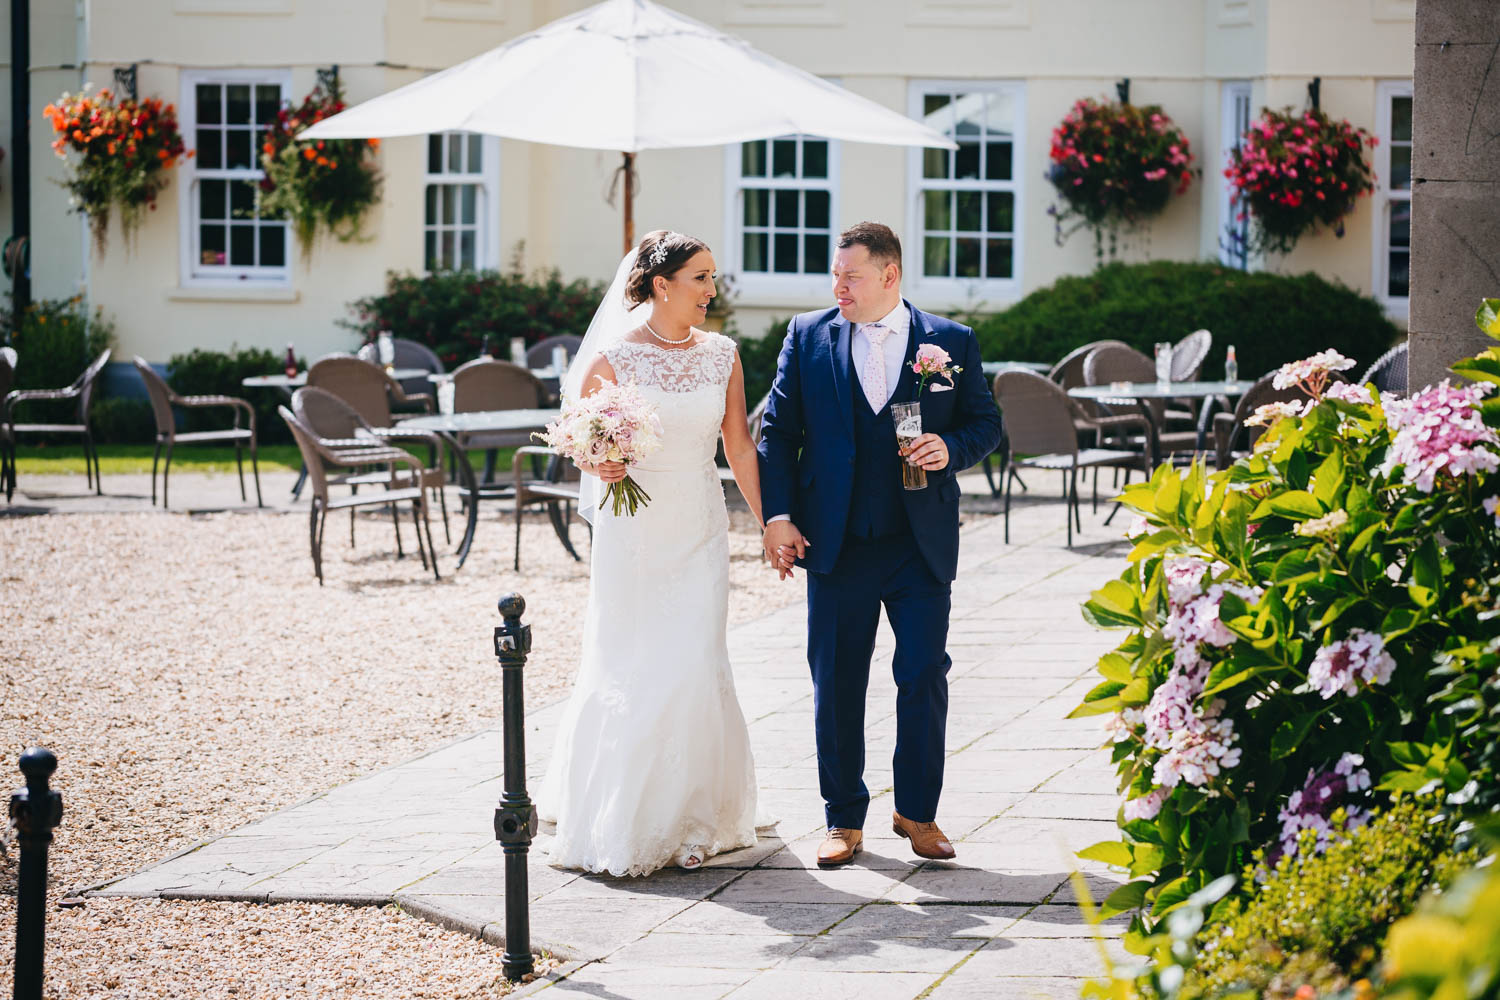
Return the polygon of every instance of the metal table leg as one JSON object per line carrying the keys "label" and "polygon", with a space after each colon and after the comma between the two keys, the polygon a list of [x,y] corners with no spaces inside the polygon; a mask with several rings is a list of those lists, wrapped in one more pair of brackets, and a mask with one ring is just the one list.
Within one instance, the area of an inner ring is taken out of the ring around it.
{"label": "metal table leg", "polygon": [[466,517],[464,531],[456,551],[457,559],[455,571],[464,565],[471,548],[477,526],[479,503],[479,491],[475,474],[466,452],[459,444],[455,435],[449,432],[437,431],[438,435],[444,442],[449,451],[450,459],[456,467],[462,497],[464,501]]}

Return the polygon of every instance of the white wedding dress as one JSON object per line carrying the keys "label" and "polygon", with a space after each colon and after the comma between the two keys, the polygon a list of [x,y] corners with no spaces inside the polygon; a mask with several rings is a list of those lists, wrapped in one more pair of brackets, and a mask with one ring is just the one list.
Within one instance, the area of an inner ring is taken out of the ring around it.
{"label": "white wedding dress", "polygon": [[651,499],[635,516],[614,516],[602,497],[595,516],[589,597],[578,676],[562,718],[538,802],[541,817],[556,824],[549,857],[554,865],[616,875],[642,875],[684,860],[691,851],[699,858],[755,844],[757,789],[746,724],[737,699],[727,652],[728,518],[714,459],[735,352],[734,342],[718,334],[707,334],[689,349],[623,341],[603,351],[621,384],[634,383],[655,406],[663,429],[663,447],[629,472]]}

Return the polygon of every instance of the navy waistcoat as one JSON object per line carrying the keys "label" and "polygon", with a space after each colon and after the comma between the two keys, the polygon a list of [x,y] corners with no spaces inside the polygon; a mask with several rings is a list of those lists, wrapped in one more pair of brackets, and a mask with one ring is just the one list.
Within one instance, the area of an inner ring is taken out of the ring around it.
{"label": "navy waistcoat", "polygon": [[[911,528],[903,497],[901,462],[889,401],[878,413],[873,411],[855,372],[851,371],[855,464],[848,524],[848,534],[858,538],[875,538],[910,534]],[[906,357],[891,402],[913,401],[916,380],[909,366],[915,355],[917,331],[914,327],[908,338]]]}

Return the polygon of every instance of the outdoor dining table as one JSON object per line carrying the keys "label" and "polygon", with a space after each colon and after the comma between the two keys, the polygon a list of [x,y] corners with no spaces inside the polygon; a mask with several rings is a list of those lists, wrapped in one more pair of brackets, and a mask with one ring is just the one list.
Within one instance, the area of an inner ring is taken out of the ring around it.
{"label": "outdoor dining table", "polygon": [[1204,451],[1206,429],[1213,402],[1216,398],[1233,398],[1244,394],[1253,383],[1244,381],[1192,381],[1188,382],[1118,382],[1089,386],[1079,386],[1067,390],[1070,397],[1090,400],[1108,405],[1135,403],[1143,414],[1148,425],[1148,453],[1153,467],[1161,462],[1159,437],[1161,430],[1156,424],[1150,405],[1151,401],[1177,399],[1203,399],[1203,404],[1198,421],[1196,449]]}
{"label": "outdoor dining table", "polygon": [[[478,521],[478,501],[486,496],[499,496],[510,487],[502,484],[480,484],[459,438],[461,434],[506,431],[541,431],[562,412],[557,409],[513,409],[490,411],[474,411],[461,413],[420,415],[401,421],[402,428],[436,433],[447,445],[455,460],[460,490],[465,502],[466,514],[465,528],[457,550],[457,567],[462,568],[471,548]],[[560,540],[568,547],[566,526],[559,504],[549,503],[549,515]]]}

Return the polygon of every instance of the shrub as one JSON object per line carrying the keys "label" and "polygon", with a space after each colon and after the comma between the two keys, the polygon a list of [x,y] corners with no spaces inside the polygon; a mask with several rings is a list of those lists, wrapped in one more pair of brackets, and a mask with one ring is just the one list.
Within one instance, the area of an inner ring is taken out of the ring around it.
{"label": "shrub", "polygon": [[[279,394],[265,389],[248,390],[241,384],[244,377],[279,373],[284,368],[284,358],[267,349],[256,348],[238,349],[233,347],[226,352],[197,349],[169,358],[167,379],[172,388],[181,395],[227,395],[246,399],[255,408],[258,441],[264,443],[286,443],[291,441],[290,433],[277,413],[277,408],[284,400]],[[226,408],[179,409],[179,428],[184,431],[219,429],[226,427],[232,415]],[[306,360],[299,360],[299,366],[306,368]]]}
{"label": "shrub", "polygon": [[382,330],[429,345],[450,367],[478,357],[485,338],[521,337],[529,345],[555,334],[584,334],[605,291],[605,284],[581,279],[564,282],[557,270],[542,271],[528,278],[515,265],[510,271],[442,272],[426,276],[389,272],[386,292],[350,303],[355,319],[341,321],[341,325],[358,333],[364,342]]}
{"label": "shrub", "polygon": [[1201,936],[1200,950],[1180,994],[1183,998],[1252,992],[1261,997],[1291,997],[1305,984],[1321,993],[1345,987],[1376,972],[1380,947],[1392,923],[1410,913],[1428,889],[1446,887],[1466,867],[1478,860],[1479,851],[1454,849],[1455,823],[1434,817],[1437,802],[1407,797],[1359,828],[1349,831],[1347,817],[1336,816],[1333,823],[1334,842],[1320,855],[1312,851],[1318,832],[1303,830],[1304,850],[1283,856],[1268,876],[1259,862],[1243,870],[1243,885],[1254,885],[1257,877],[1265,879],[1250,897],[1230,897]]}
{"label": "shrub", "polygon": [[[114,342],[114,327],[97,308],[91,316],[83,306],[81,296],[73,298],[32,302],[19,316],[11,307],[3,315],[5,342],[17,351],[15,389],[57,389],[69,386],[98,354]],[[18,411],[20,421],[36,423],[72,423],[76,421],[77,400],[62,401],[35,401],[24,403]],[[76,435],[58,439],[77,442]],[[100,397],[96,384],[95,405]]]}
{"label": "shrub", "polygon": [[775,377],[779,355],[785,339],[788,319],[773,319],[762,336],[756,338],[736,336],[744,379],[747,408],[753,409],[758,402],[770,389]]}
{"label": "shrub", "polygon": [[100,444],[131,444],[152,443],[155,439],[155,420],[149,400],[135,397],[112,397],[94,401],[90,410],[90,424],[94,441]]}
{"label": "shrub", "polygon": [[1160,261],[1141,264],[1111,263],[1086,276],[1069,276],[1036,291],[1003,312],[973,320],[984,359],[1055,361],[1077,346],[1103,339],[1123,340],[1150,356],[1154,342],[1175,341],[1197,328],[1212,331],[1216,350],[1203,369],[1206,377],[1221,377],[1224,347],[1235,344],[1242,376],[1254,377],[1307,354],[1310,344],[1324,345],[1367,365],[1401,335],[1374,300],[1310,273],[1294,276],[1239,271],[1212,263]]}
{"label": "shrub", "polygon": [[[1093,595],[1084,612],[1095,624],[1132,629],[1125,641],[1098,663],[1103,679],[1075,713],[1113,712],[1114,756],[1126,797],[1121,816],[1123,842],[1095,845],[1085,855],[1127,867],[1136,878],[1105,901],[1108,909],[1166,914],[1213,878],[1240,869],[1256,850],[1298,853],[1302,829],[1327,830],[1333,808],[1364,812],[1381,801],[1378,793],[1434,784],[1454,794],[1453,805],[1469,804],[1491,730],[1448,711],[1443,691],[1462,692],[1453,671],[1482,676],[1494,666],[1462,654],[1497,637],[1496,592],[1486,584],[1500,560],[1494,473],[1500,470],[1500,436],[1483,418],[1500,421],[1500,411],[1478,405],[1485,385],[1455,389],[1445,382],[1399,402],[1329,377],[1353,363],[1327,352],[1284,369],[1284,383],[1300,384],[1311,398],[1304,404],[1271,404],[1255,418],[1271,425],[1251,456],[1222,472],[1161,466],[1149,483],[1127,487],[1122,502],[1141,513],[1127,570]],[[1455,369],[1500,383],[1500,353],[1489,353]],[[1441,655],[1451,672],[1432,670]]]}
{"label": "shrub", "polygon": [[1500,995],[1500,866],[1491,857],[1489,865],[1463,874],[1443,894],[1428,897],[1415,913],[1394,925],[1387,937],[1384,958],[1385,996],[1393,1000],[1489,1000]]}

